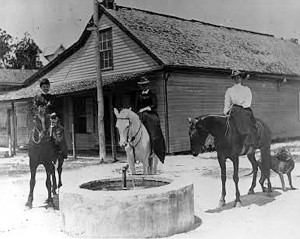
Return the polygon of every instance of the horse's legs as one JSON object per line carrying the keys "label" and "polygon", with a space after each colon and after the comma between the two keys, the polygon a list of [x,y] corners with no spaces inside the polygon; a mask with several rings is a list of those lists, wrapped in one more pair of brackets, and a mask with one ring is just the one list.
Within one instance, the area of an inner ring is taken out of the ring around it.
{"label": "horse's legs", "polygon": [[150,159],[148,155],[145,157],[144,156],[143,163],[143,174],[146,175],[150,174],[151,172],[150,167],[152,168],[151,166],[152,162],[152,158]]}
{"label": "horse's legs", "polygon": [[155,174],[153,175],[157,174],[157,170],[158,160],[159,160],[157,156],[155,154],[153,157],[152,172],[152,174]]}
{"label": "horse's legs", "polygon": [[261,177],[259,181],[261,185],[263,192],[266,192],[266,190],[264,186],[264,182],[266,178],[268,182],[268,192],[272,192],[272,189],[270,179],[270,162],[271,158],[270,151],[270,146],[266,146],[262,148],[261,149],[261,161],[262,159],[261,166]]}
{"label": "horse's legs", "polygon": [[252,182],[251,186],[248,192],[248,195],[253,194],[254,194],[254,189],[256,185],[257,174],[258,170],[258,165],[255,157],[255,153],[250,153],[252,154],[248,154],[247,156],[252,166],[252,174],[253,172]]}
{"label": "horse's legs", "polygon": [[222,192],[221,197],[219,201],[219,207],[225,206],[226,187],[226,158],[222,156],[218,155],[218,160],[221,170],[221,174],[222,188]]}
{"label": "horse's legs", "polygon": [[30,189],[28,199],[26,204],[24,205],[30,209],[32,208],[33,196],[34,189],[36,182],[36,178],[35,180],[36,174],[36,170],[38,165],[37,163],[35,164],[32,163],[32,159],[30,159],[30,170],[31,174],[30,183]]}
{"label": "horse's legs", "polygon": [[234,205],[234,207],[240,207],[241,205],[240,197],[240,193],[238,187],[239,178],[238,174],[239,168],[239,157],[237,156],[233,157],[232,156],[232,160],[234,168],[233,180],[234,180],[236,192],[236,197]]}
{"label": "horse's legs", "polygon": [[136,174],[135,167],[135,161],[133,151],[133,147],[132,149],[129,145],[125,147],[126,154],[127,158],[127,161],[129,165],[130,170],[132,175],[135,175]]}
{"label": "horse's legs", "polygon": [[58,159],[58,166],[57,170],[59,179],[58,186],[59,189],[62,185],[62,181],[61,177],[62,171],[62,166],[64,162],[64,158],[60,157]]}
{"label": "horse's legs", "polygon": [[55,171],[55,166],[53,163],[52,167],[53,167],[52,171],[53,169],[52,178],[52,191],[53,195],[54,195],[58,194],[56,193],[57,185]]}
{"label": "horse's legs", "polygon": [[54,209],[53,197],[52,199],[51,188],[51,175],[56,172],[54,172],[54,168],[52,162],[50,164],[44,165],[46,172],[47,177],[46,178],[46,186],[48,193],[48,197],[46,201],[48,205],[48,207],[53,207]]}
{"label": "horse's legs", "polygon": [[149,168],[149,174],[151,174],[152,176],[153,172],[153,168],[154,156],[150,156],[148,160],[149,164],[148,170]]}

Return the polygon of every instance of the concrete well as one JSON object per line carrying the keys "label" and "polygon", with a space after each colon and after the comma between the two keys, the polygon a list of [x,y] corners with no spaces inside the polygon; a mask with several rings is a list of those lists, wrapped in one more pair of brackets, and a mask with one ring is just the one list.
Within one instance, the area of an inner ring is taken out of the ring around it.
{"label": "concrete well", "polygon": [[[191,230],[194,224],[194,197],[193,184],[185,182],[179,179],[174,181],[169,179],[153,176],[144,176],[132,176],[127,179],[127,184],[130,186],[133,180],[138,189],[130,190],[116,190],[115,186],[122,184],[122,178],[116,178],[93,181],[65,189],[61,188],[59,200],[63,223],[64,230],[67,234],[78,237],[116,238],[114,237],[129,238],[164,237]],[[141,187],[148,187],[142,190]]]}

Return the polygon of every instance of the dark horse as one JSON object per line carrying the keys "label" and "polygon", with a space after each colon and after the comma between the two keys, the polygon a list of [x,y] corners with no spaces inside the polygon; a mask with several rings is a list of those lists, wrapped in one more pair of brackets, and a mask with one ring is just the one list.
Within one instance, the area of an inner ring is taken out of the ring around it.
{"label": "dark horse", "polygon": [[[192,154],[195,156],[204,151],[204,147],[205,141],[209,133],[215,137],[215,146],[216,148],[218,161],[221,168],[222,194],[220,200],[220,207],[225,206],[225,200],[226,190],[225,186],[226,180],[226,159],[228,158],[233,162],[234,172],[233,179],[235,183],[236,195],[234,206],[241,206],[240,195],[238,187],[239,175],[238,177],[239,159],[243,146],[243,140],[239,134],[230,116],[212,115],[207,115],[193,119],[189,118],[189,132]],[[258,130],[258,143],[261,154],[262,163],[261,172],[261,177],[259,181],[264,192],[266,191],[264,184],[266,178],[268,182],[268,192],[271,192],[270,173],[270,154],[271,134],[270,130],[262,120],[257,119],[256,125]],[[252,184],[249,190],[248,194],[253,194],[256,183],[258,164],[255,157],[255,148],[252,152],[248,152],[247,156],[252,165],[253,171],[253,177]]]}
{"label": "dark horse", "polygon": [[[30,181],[30,189],[29,193],[28,200],[25,206],[28,208],[32,208],[33,197],[33,193],[36,182],[36,175],[37,167],[41,164],[43,165],[46,171],[46,185],[48,193],[48,197],[46,201],[48,207],[54,207],[53,201],[52,194],[56,194],[57,185],[56,181],[55,172],[55,167],[54,165],[58,158],[59,187],[61,184],[61,180],[62,162],[58,155],[58,151],[56,147],[55,142],[52,137],[52,133],[50,129],[51,123],[49,114],[45,114],[45,110],[39,110],[36,117],[33,121],[33,127],[30,132],[29,143],[29,148],[28,152],[29,156],[29,163],[31,176]],[[52,188],[51,177],[52,176],[53,186]]]}

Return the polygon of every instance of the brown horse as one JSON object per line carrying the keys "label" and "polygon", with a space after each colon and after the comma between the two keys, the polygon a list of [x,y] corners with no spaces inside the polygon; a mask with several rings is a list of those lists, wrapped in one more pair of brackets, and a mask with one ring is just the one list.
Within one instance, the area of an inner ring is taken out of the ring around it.
{"label": "brown horse", "polygon": [[[236,197],[234,206],[241,206],[240,195],[238,184],[239,178],[238,174],[239,164],[239,159],[243,146],[243,141],[230,117],[231,116],[213,115],[205,115],[207,116],[198,117],[194,119],[189,118],[189,133],[191,145],[191,150],[193,155],[196,156],[201,152],[203,152],[206,139],[209,133],[215,137],[215,146],[216,148],[218,161],[221,169],[222,193],[219,206],[221,207],[225,205],[225,200],[226,190],[225,186],[226,180],[226,159],[228,158],[233,162],[234,170],[233,179],[235,183],[236,193]],[[268,184],[268,192],[271,192],[270,173],[270,154],[271,132],[265,123],[258,119],[256,125],[258,130],[259,138],[257,143],[261,152],[262,165],[261,170],[261,177],[259,181],[264,192],[266,191],[264,183],[267,178]],[[248,194],[253,194],[256,183],[258,164],[255,155],[255,148],[252,152],[248,152],[247,156],[252,165],[253,171],[253,175],[252,184],[249,190]]]}
{"label": "brown horse", "polygon": [[[29,143],[29,148],[28,152],[29,156],[29,163],[31,176],[30,181],[30,189],[28,198],[27,202],[25,206],[30,209],[32,208],[33,196],[34,189],[36,182],[36,175],[37,167],[41,164],[43,165],[46,171],[46,185],[48,193],[48,197],[46,201],[48,207],[54,207],[53,201],[52,194],[56,194],[56,183],[54,163],[58,156],[58,152],[55,145],[55,141],[51,139],[50,130],[50,117],[43,108],[39,108],[39,109],[33,122],[33,127],[30,132]],[[51,181],[51,176],[52,174],[53,186],[52,188]]]}

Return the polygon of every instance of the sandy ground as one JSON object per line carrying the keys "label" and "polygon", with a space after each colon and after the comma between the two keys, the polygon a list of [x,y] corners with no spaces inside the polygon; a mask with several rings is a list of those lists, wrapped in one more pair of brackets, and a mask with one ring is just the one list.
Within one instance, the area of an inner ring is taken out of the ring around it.
{"label": "sandy ground", "polygon": [[[245,157],[240,157],[240,180],[239,185],[242,203],[242,208],[233,208],[233,201],[235,197],[234,184],[232,178],[232,163],[227,161],[227,194],[226,199],[227,205],[221,210],[217,208],[221,190],[220,171],[215,153],[206,153],[195,157],[189,155],[173,156],[167,156],[165,165],[158,163],[159,176],[174,178],[188,178],[194,185],[195,216],[201,219],[200,225],[193,231],[172,236],[169,238],[198,238],[213,239],[218,238],[227,239],[254,239],[265,239],[269,238],[276,239],[300,239],[300,233],[300,190],[289,190],[283,193],[278,175],[272,172],[271,179],[274,192],[269,196],[261,192],[261,188],[258,183],[255,195],[246,195],[251,184],[251,176],[243,176],[251,171],[251,165]],[[28,161],[28,156],[20,155],[13,158],[0,158],[0,167],[5,169],[0,176],[0,238],[60,238],[65,239],[72,238],[63,232],[60,210],[46,209],[44,203],[47,194],[45,184],[45,175],[42,165],[38,173],[34,196],[33,209],[24,211],[29,189],[29,182]],[[77,162],[80,168],[74,166],[74,161],[65,161],[63,176],[63,187],[80,182],[84,182],[117,176],[121,176],[121,169],[124,163],[96,164],[95,160],[88,159],[82,159]],[[283,143],[271,146],[275,149],[284,145],[290,148],[296,160],[296,165],[292,174],[294,187],[300,189],[300,171],[299,162],[300,142]],[[85,160],[89,166],[81,167]],[[58,199],[55,197],[55,203],[58,208]],[[138,165],[138,173],[143,169]],[[22,169],[19,174],[17,168]],[[286,176],[286,185],[289,186]]]}

